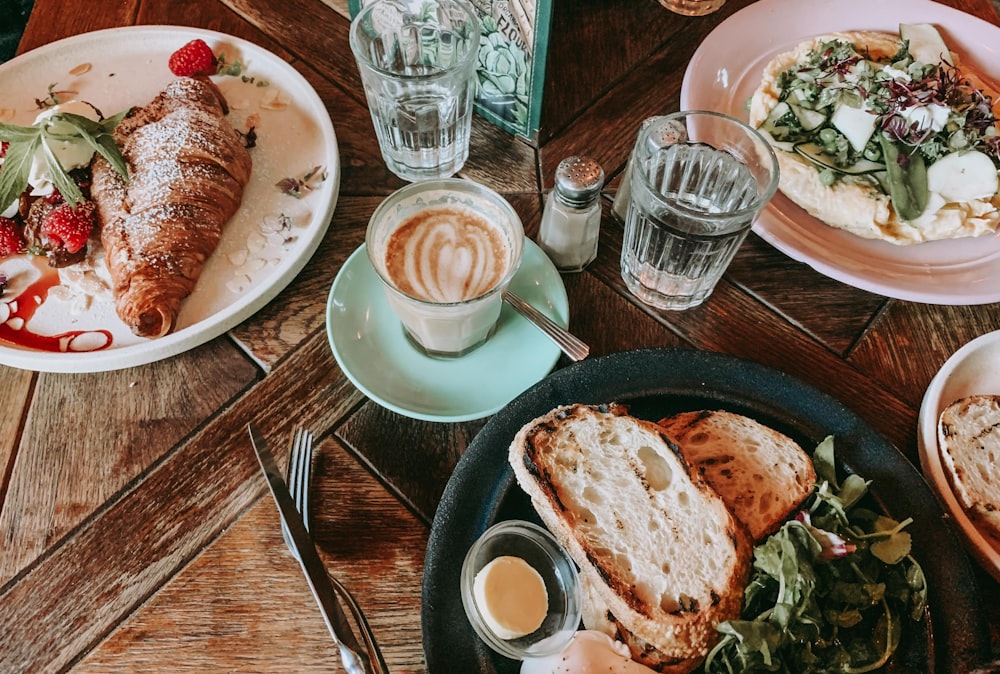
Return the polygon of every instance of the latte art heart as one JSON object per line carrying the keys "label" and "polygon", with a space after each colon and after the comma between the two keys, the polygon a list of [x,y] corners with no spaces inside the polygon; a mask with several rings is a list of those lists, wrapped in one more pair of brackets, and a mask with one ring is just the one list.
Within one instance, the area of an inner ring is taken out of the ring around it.
{"label": "latte art heart", "polygon": [[510,250],[503,232],[481,215],[459,207],[444,206],[426,209],[408,218],[392,234],[386,250],[386,271],[393,284],[401,291],[411,296],[438,303],[451,303],[472,299],[488,292],[501,282],[510,264]]}

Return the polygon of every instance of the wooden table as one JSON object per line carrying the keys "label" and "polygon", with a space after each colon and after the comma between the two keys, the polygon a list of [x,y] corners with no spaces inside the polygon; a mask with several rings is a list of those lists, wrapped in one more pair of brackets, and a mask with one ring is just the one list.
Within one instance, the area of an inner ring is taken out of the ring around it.
{"label": "wooden table", "polygon": [[[325,563],[360,597],[394,672],[425,670],[420,629],[421,578],[430,523],[450,472],[485,420],[450,424],[417,421],[392,413],[362,396],[335,364],[324,328],[325,302],[333,277],[362,240],[367,219],[379,200],[402,183],[386,171],[380,157],[346,37],[348,24],[344,0],[126,0],[109,4],[79,0],[37,0],[20,52],[78,33],[131,24],[182,24],[219,30],[253,41],[289,60],[316,88],[334,118],[343,168],[340,196],[331,228],[314,257],[279,299],[225,335],[178,356],[140,367],[93,374],[48,374],[0,368],[0,671],[157,672],[253,671],[272,672],[336,671],[339,663],[298,566],[282,545],[276,512],[249,446],[244,425],[254,420],[284,461],[292,428],[303,423],[321,439],[315,464],[314,527]],[[709,302],[685,313],[657,312],[632,300],[618,275],[622,228],[609,216],[609,205],[638,124],[647,115],[676,109],[684,67],[699,42],[716,24],[749,2],[732,0],[718,14],[702,19],[677,18],[651,0],[581,2],[583,22],[557,10],[553,30],[578,30],[584,38],[605,22],[621,23],[618,53],[590,53],[585,60],[615,76],[597,91],[585,76],[564,81],[565,124],[546,128],[536,148],[475,120],[472,156],[463,174],[507,195],[534,236],[555,165],[565,156],[583,152],[598,160],[613,179],[608,187],[599,258],[585,273],[565,277],[573,329],[598,355],[641,347],[675,346],[724,352],[781,369],[846,403],[916,463],[916,419],[923,390],[946,358],[967,341],[1000,327],[1000,306],[934,306],[886,299],[828,279],[751,235]],[[994,635],[994,653],[1000,653],[1000,587],[978,568],[976,574]],[[948,4],[1000,24],[991,0],[949,0]],[[582,58],[564,41],[549,58],[568,67]],[[641,41],[626,30],[652,25]]]}

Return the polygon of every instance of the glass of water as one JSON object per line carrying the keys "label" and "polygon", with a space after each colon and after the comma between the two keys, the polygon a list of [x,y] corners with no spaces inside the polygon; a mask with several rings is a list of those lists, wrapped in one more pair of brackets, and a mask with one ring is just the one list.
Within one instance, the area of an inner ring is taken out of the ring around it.
{"label": "glass of water", "polygon": [[460,170],[468,157],[471,122],[476,92],[480,27],[475,8],[462,0],[369,0],[353,20],[350,29],[350,44],[362,78],[369,108],[383,158],[390,170],[402,179],[412,182],[450,177]]}
{"label": "glass of water", "polygon": [[756,130],[729,116],[709,111],[686,111],[657,118],[639,133],[630,168],[631,193],[626,214],[621,263],[622,276],[629,290],[642,301],[657,308],[679,310],[697,306],[710,295],[748,233],[753,222],[778,188],[779,168],[773,149]]}

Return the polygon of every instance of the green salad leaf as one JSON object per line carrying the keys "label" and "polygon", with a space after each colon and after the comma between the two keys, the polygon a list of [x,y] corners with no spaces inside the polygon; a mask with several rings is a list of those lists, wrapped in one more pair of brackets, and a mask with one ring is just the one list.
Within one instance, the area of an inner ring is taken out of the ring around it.
{"label": "green salad leaf", "polygon": [[926,582],[920,564],[910,556],[911,538],[904,529],[911,521],[897,522],[862,505],[870,483],[854,473],[838,480],[832,436],[826,438],[812,454],[818,482],[797,516],[755,548],[752,574],[744,594],[744,608],[740,619],[719,624],[721,639],[708,655],[703,669],[708,673],[780,672],[790,674],[869,672],[883,667],[898,647],[905,623],[922,620],[926,604]]}

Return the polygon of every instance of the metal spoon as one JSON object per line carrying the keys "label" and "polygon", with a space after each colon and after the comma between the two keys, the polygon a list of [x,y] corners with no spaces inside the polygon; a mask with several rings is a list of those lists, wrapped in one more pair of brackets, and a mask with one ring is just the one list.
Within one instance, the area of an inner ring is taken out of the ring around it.
{"label": "metal spoon", "polygon": [[559,346],[562,351],[573,361],[580,361],[588,356],[590,349],[588,345],[511,291],[505,288],[502,292],[502,299],[516,311],[532,323],[555,343]]}

